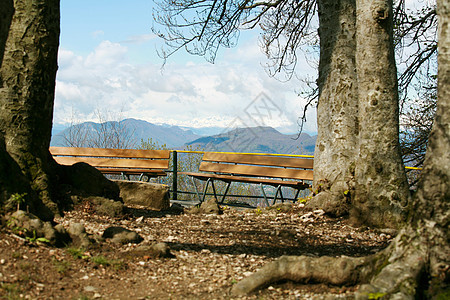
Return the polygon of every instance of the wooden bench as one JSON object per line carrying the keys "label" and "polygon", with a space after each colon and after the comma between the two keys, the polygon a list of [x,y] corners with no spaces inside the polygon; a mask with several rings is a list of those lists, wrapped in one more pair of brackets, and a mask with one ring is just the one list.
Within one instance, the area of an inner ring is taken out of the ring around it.
{"label": "wooden bench", "polygon": [[124,149],[88,148],[64,147],[50,147],[50,152],[57,163],[64,165],[71,165],[80,162],[86,163],[96,168],[104,174],[115,175],[121,175],[129,179],[129,175],[139,175],[139,181],[145,176],[147,176],[147,182],[151,177],[166,176],[166,171],[169,167],[169,160],[170,152],[167,150],[146,150]]}
{"label": "wooden bench", "polygon": [[[292,200],[296,200],[300,191],[309,188],[310,184],[304,182],[313,180],[313,159],[249,154],[236,154],[214,153],[208,152],[203,155],[202,161],[199,167],[199,172],[179,172],[191,177],[198,197],[200,202],[204,201],[209,184],[211,183],[214,195],[217,198],[214,181],[217,180],[227,183],[222,199],[219,203],[223,203],[232,182],[259,184],[261,187],[262,194],[267,206],[270,206],[264,189],[264,185],[272,186],[276,188],[273,205],[277,200],[279,194],[281,201],[285,201],[280,187],[289,187],[296,190],[296,195]],[[206,182],[203,193],[203,197],[201,197],[193,178]]]}

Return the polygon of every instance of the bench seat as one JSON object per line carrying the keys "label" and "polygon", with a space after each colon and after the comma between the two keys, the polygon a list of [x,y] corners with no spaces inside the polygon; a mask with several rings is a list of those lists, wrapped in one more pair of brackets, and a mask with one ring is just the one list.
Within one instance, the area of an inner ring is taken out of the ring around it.
{"label": "bench seat", "polygon": [[125,149],[91,148],[69,147],[50,147],[50,152],[57,163],[64,165],[72,165],[76,163],[83,162],[88,164],[96,168],[104,174],[113,175],[121,175],[127,178],[131,175],[140,175],[140,179],[147,175],[147,181],[153,177],[165,176],[168,174],[164,171],[169,168],[169,162],[170,152],[167,150],[147,150]]}
{"label": "bench seat", "polygon": [[276,187],[280,186],[279,185],[288,187],[305,189],[311,186],[303,181],[281,180],[265,178],[251,177],[246,177],[230,175],[218,174],[208,174],[189,172],[178,172],[181,174],[187,175],[202,180],[215,179],[220,180],[226,182],[233,182],[254,183],[258,184],[260,183]]}
{"label": "bench seat", "polygon": [[[214,195],[217,198],[214,182],[216,180],[223,181],[227,184],[221,203],[223,203],[232,182],[237,182],[255,184],[259,184],[266,204],[269,205],[264,189],[263,185],[268,185],[276,188],[273,204],[277,201],[278,194],[283,202],[284,200],[281,187],[288,187],[296,190],[296,194],[293,200],[295,201],[300,191],[309,188],[310,184],[304,181],[311,181],[313,178],[313,160],[295,157],[287,157],[251,154],[239,154],[223,153],[205,152],[199,167],[199,172],[180,172],[180,173],[191,177],[200,202],[204,201],[209,184],[211,184],[213,189]],[[206,182],[204,189],[203,196],[201,197],[193,178]]]}

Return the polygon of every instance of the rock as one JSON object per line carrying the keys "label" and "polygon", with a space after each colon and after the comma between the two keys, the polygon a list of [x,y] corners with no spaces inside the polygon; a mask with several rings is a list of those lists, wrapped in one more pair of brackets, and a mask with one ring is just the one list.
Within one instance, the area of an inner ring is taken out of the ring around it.
{"label": "rock", "polygon": [[100,215],[105,215],[111,217],[119,217],[124,215],[125,208],[123,203],[119,201],[114,200],[101,197],[90,197],[86,199],[93,204],[94,204],[94,210]]}
{"label": "rock", "polygon": [[172,203],[168,211],[168,213],[170,213],[176,215],[182,214],[184,211],[184,207],[181,205],[177,203]]}
{"label": "rock", "polygon": [[115,180],[114,182],[119,186],[120,192],[120,196],[123,200],[125,204],[129,204],[140,205],[152,210],[156,210],[159,211],[169,209],[170,205],[169,196],[169,188],[167,185],[152,183],[133,181]]}
{"label": "rock", "polygon": [[70,166],[60,166],[62,169],[60,180],[60,184],[72,186],[71,195],[80,195],[85,197],[94,196],[105,197],[111,199],[119,200],[119,187],[114,182],[107,179],[100,171],[85,163],[81,162]]}
{"label": "rock", "polygon": [[111,239],[111,242],[120,244],[135,243],[139,243],[144,240],[143,239],[140,235],[133,231],[129,230],[125,228],[113,226],[106,229],[105,230],[102,237],[106,239]]}
{"label": "rock", "polygon": [[72,239],[70,235],[66,230],[62,224],[58,224],[54,226],[54,228],[56,232],[56,237],[55,246],[58,247],[64,247],[68,245],[72,242]]}
{"label": "rock", "polygon": [[89,292],[95,292],[97,289],[95,287],[91,286],[86,286],[85,288],[84,286],[84,291]]}
{"label": "rock", "polygon": [[201,204],[200,207],[193,207],[186,210],[187,213],[192,214],[216,214],[218,215],[223,213],[223,211],[220,207],[216,198],[212,197]]}
{"label": "rock", "polygon": [[323,191],[316,195],[310,200],[306,204],[305,206],[307,209],[314,210],[322,209],[325,213],[333,217],[339,217],[343,216],[347,214],[350,208],[350,201],[346,198],[344,198],[329,191]]}
{"label": "rock", "polygon": [[171,258],[175,257],[170,251],[169,247],[166,243],[162,242],[158,242],[160,243],[154,243],[150,245],[143,245],[139,246],[131,251],[130,252],[135,255],[140,256],[147,256],[153,258]]}
{"label": "rock", "polygon": [[90,240],[83,224],[79,223],[70,223],[68,231],[72,239],[72,243],[74,247],[80,248],[84,248],[84,249],[88,248],[91,243],[91,240]]}
{"label": "rock", "polygon": [[26,237],[31,241],[35,241],[39,238],[43,238],[49,243],[54,246],[61,247],[65,245],[70,242],[70,238],[62,227],[61,225],[56,229],[52,226],[50,222],[45,222],[41,220],[34,215],[30,213],[23,211],[19,210],[14,213],[8,218],[7,223],[8,227],[14,231],[19,232]]}

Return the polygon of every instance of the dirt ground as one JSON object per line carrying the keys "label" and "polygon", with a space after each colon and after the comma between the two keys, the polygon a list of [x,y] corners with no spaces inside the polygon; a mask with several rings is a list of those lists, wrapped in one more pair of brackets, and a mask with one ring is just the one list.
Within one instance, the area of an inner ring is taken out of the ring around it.
{"label": "dirt ground", "polygon": [[[322,211],[306,212],[301,205],[294,204],[290,209],[280,207],[269,210],[261,209],[249,210],[226,208],[222,215],[200,215],[153,212],[137,207],[128,207],[129,214],[124,218],[114,219],[97,215],[82,207],[68,213],[55,221],[67,228],[71,222],[83,223],[89,234],[101,235],[108,226],[121,226],[137,232],[144,238],[143,244],[151,244],[156,241],[169,244],[173,258],[152,258],[145,254],[134,251],[136,244],[118,245],[107,241],[99,243],[86,250],[74,248],[54,248],[31,241],[23,240],[3,227],[0,231],[0,298],[5,299],[234,299],[228,294],[232,285],[281,255],[338,256],[361,256],[374,253],[387,246],[394,233],[378,231],[369,228],[359,229],[351,227],[344,219],[332,219],[323,215]],[[286,282],[273,285],[240,299],[310,299],[332,293],[337,297],[350,296],[356,287],[336,287],[319,284],[304,285]]]}

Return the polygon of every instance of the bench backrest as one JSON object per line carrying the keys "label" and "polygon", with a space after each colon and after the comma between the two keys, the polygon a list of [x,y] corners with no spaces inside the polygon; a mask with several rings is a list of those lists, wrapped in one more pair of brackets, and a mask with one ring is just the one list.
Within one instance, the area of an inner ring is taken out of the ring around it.
{"label": "bench backrest", "polygon": [[99,169],[115,168],[138,169],[146,169],[165,170],[169,168],[169,162],[170,152],[167,150],[147,150],[125,149],[88,148],[66,147],[50,147],[50,151],[54,158],[59,164],[70,165],[80,162],[84,162]]}
{"label": "bench backrest", "polygon": [[236,175],[241,175],[259,177],[269,177],[289,179],[308,180],[313,180],[313,159],[307,159],[292,157],[270,156],[246,154],[233,154],[215,153],[205,152],[198,171],[207,172],[220,173]]}

